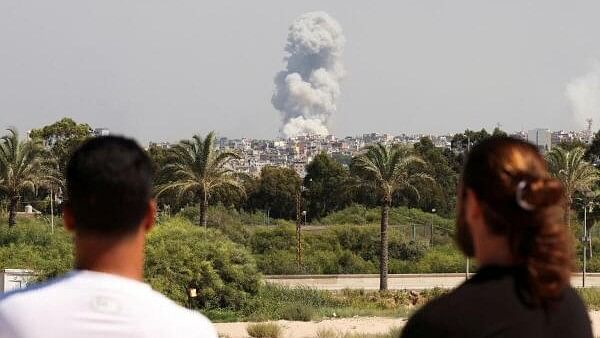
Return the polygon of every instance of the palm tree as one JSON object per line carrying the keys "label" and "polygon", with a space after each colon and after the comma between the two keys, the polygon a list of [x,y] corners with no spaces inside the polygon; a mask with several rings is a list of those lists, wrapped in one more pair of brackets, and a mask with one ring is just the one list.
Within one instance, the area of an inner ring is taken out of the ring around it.
{"label": "palm tree", "polygon": [[37,140],[20,141],[16,129],[8,129],[8,134],[0,138],[0,189],[8,199],[9,205],[9,215],[8,222],[9,226],[15,226],[17,207],[21,192],[26,191],[35,191],[36,185],[38,184],[41,167],[41,160],[42,144]]}
{"label": "palm tree", "polygon": [[162,170],[162,174],[167,179],[167,183],[162,184],[157,187],[157,195],[170,191],[176,192],[178,198],[191,193],[200,199],[200,214],[199,223],[203,226],[207,226],[207,210],[210,196],[218,188],[232,188],[244,193],[244,187],[230,166],[233,160],[240,159],[239,155],[231,151],[216,151],[214,146],[215,136],[211,131],[205,138],[195,134],[191,140],[184,140],[169,150],[168,161]]}
{"label": "palm tree", "polygon": [[387,290],[388,262],[388,233],[389,211],[394,193],[402,189],[413,190],[419,196],[415,183],[420,180],[434,180],[424,172],[419,164],[424,164],[423,160],[411,152],[408,148],[397,145],[389,146],[379,143],[367,147],[361,154],[353,157],[351,166],[352,172],[358,176],[362,183],[374,187],[381,197],[380,259],[380,290]]}
{"label": "palm tree", "polygon": [[597,170],[593,165],[586,161],[584,157],[585,153],[584,149],[580,147],[570,150],[566,150],[560,147],[555,147],[548,153],[547,157],[550,173],[562,183],[565,193],[565,197],[567,201],[567,207],[565,210],[565,222],[570,226],[571,207],[574,201],[574,197],[576,193],[591,191],[594,184],[600,177]]}

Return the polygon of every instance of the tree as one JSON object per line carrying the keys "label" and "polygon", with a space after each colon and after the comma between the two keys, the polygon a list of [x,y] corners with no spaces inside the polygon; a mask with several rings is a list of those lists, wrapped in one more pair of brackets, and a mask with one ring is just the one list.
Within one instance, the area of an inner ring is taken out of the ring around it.
{"label": "tree", "polygon": [[75,122],[72,118],[64,118],[49,125],[45,126],[39,129],[32,129],[29,134],[32,139],[41,139],[50,152],[52,158],[56,161],[59,168],[63,171],[66,169],[66,164],[72,152],[85,140],[92,136],[92,129],[88,124]]}
{"label": "tree", "polygon": [[389,211],[391,205],[393,193],[401,189],[411,189],[418,195],[418,190],[415,185],[419,180],[428,180],[433,181],[433,179],[423,171],[415,170],[415,165],[418,164],[424,165],[424,161],[419,157],[413,154],[410,149],[398,145],[388,146],[381,143],[378,143],[367,147],[360,155],[354,156],[351,167],[352,172],[358,176],[365,185],[375,186],[381,198],[380,258],[380,290],[387,290],[388,260],[388,233]]}
{"label": "tree", "polygon": [[575,194],[590,191],[594,184],[599,178],[598,172],[596,168],[584,159],[585,151],[583,148],[575,148],[569,151],[559,147],[555,147],[547,154],[549,169],[553,176],[557,178],[562,184],[565,191],[565,197],[567,201],[567,207],[565,211],[565,222],[570,225],[571,208],[573,204]]}
{"label": "tree", "polygon": [[591,143],[587,149],[586,152],[585,156],[586,160],[590,162],[595,164],[600,163],[600,131],[596,132],[598,133],[595,133],[594,137]]}
{"label": "tree", "polygon": [[506,132],[501,129],[502,128],[498,127],[499,126],[495,127],[492,133],[492,136],[498,137],[499,136],[508,136]]}
{"label": "tree", "polygon": [[307,174],[304,179],[304,186],[306,187],[307,211],[309,218],[320,218],[333,211],[339,210],[349,205],[351,201],[348,186],[348,181],[349,173],[341,164],[325,153],[321,153],[314,158],[306,167]]}
{"label": "tree", "polygon": [[426,162],[425,172],[435,179],[437,184],[433,185],[428,182],[417,182],[416,184],[420,194],[420,199],[411,199],[411,203],[417,205],[423,210],[429,211],[435,208],[441,215],[451,215],[455,208],[455,199],[458,180],[458,171],[453,168],[449,162],[442,149],[435,147],[433,143],[429,137],[423,137],[414,146],[415,153]]}
{"label": "tree", "polygon": [[199,134],[188,140],[183,140],[169,150],[168,163],[162,168],[162,174],[170,180],[158,186],[157,191],[158,196],[169,191],[175,192],[178,198],[190,194],[200,199],[199,207],[200,213],[199,223],[203,226],[207,226],[207,210],[211,194],[217,189],[226,187],[243,191],[243,186],[230,166],[232,161],[241,158],[237,153],[230,151],[217,151],[214,144],[215,138],[214,133],[210,132],[204,139]]}
{"label": "tree", "polygon": [[[468,129],[463,133],[459,133],[454,135],[451,141],[451,148],[458,152],[463,152],[471,148],[478,143],[483,140],[491,136],[484,128],[479,131],[473,131]],[[496,131],[493,132],[497,133],[501,132],[500,130]]]}
{"label": "tree", "polygon": [[575,139],[571,140],[565,140],[554,146],[557,147],[564,149],[562,150],[570,151],[574,150],[576,148],[581,148],[585,149],[587,146],[584,142],[578,139]]}
{"label": "tree", "polygon": [[35,139],[27,141],[20,141],[18,133],[15,129],[8,129],[8,134],[3,136],[0,140],[0,189],[8,199],[9,207],[9,215],[8,222],[9,226],[16,226],[16,218],[17,206],[21,193],[25,191],[34,191],[36,186],[39,182],[41,170],[41,159],[40,155],[43,149],[41,143]]}
{"label": "tree", "polygon": [[274,218],[296,219],[296,195],[300,188],[302,181],[296,171],[290,168],[266,166],[262,168],[256,187],[253,192],[248,196],[248,204],[251,209],[258,210],[269,210],[269,214]]}

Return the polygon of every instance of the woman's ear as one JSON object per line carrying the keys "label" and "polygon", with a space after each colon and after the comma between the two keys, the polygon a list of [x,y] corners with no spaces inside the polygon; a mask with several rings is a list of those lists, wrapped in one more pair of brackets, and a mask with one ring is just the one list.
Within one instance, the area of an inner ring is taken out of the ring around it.
{"label": "woman's ear", "polygon": [[65,205],[67,206],[64,206],[62,215],[64,228],[68,231],[70,232],[74,232],[75,230],[75,222],[73,214],[69,206]]}

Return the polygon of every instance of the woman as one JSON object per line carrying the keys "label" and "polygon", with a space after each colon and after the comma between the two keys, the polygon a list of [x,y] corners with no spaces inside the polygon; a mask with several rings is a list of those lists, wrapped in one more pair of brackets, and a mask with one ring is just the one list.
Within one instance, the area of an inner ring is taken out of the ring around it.
{"label": "woman", "polygon": [[472,278],[448,294],[427,304],[410,319],[402,333],[402,338],[423,337],[556,337],[585,338],[592,337],[590,322],[585,306],[569,284],[573,264],[572,239],[562,220],[565,203],[561,184],[549,176],[544,159],[533,144],[506,137],[495,137],[483,141],[472,150],[466,162],[459,191],[457,230],[457,243],[464,254],[475,259],[480,269]]}

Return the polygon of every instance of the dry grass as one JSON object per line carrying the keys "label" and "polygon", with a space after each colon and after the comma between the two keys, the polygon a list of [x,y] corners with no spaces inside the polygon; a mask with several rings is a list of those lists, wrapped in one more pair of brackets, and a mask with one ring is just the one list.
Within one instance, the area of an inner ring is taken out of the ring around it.
{"label": "dry grass", "polygon": [[250,337],[257,338],[280,338],[282,335],[282,330],[280,326],[275,323],[257,323],[255,324],[251,324],[247,326],[247,332]]}

